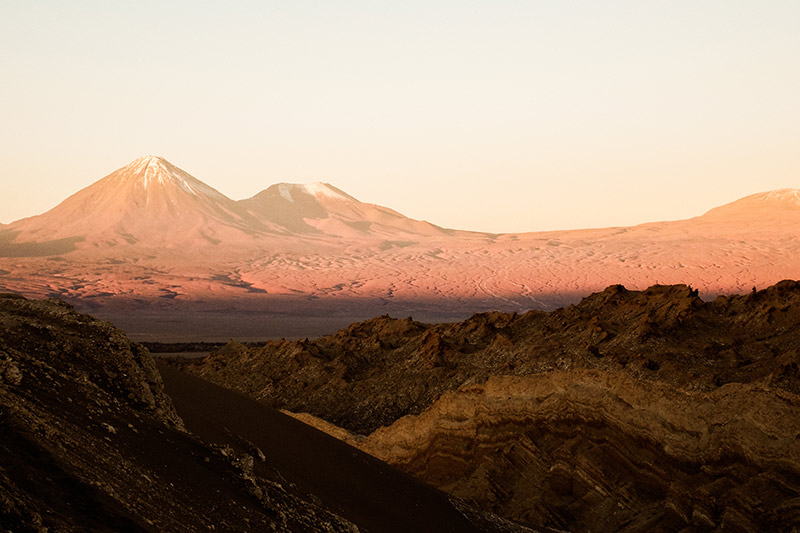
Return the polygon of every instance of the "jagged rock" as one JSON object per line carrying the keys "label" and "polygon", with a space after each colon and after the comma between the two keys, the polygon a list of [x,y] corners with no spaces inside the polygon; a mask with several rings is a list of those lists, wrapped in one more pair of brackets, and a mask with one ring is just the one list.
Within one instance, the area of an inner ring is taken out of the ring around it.
{"label": "jagged rock", "polygon": [[11,359],[9,355],[5,353],[0,353],[0,378],[7,384],[15,386],[20,384],[22,380],[22,374],[15,362]]}
{"label": "jagged rock", "polygon": [[[285,355],[296,349],[296,343],[268,343],[262,347],[222,351],[186,366],[189,371],[250,395],[276,407],[305,414],[304,419],[361,448],[487,510],[531,524],[581,531],[626,529],[636,531],[694,529],[789,530],[800,526],[800,456],[797,443],[800,415],[800,282],[786,281],[762,291],[704,302],[690,286],[656,286],[637,292],[615,285],[570,307],[547,313],[481,314],[459,324],[409,324],[383,317],[355,325],[332,336],[310,341],[324,356],[311,356],[300,365]],[[390,335],[392,323],[403,334]],[[379,346],[371,339],[381,330]]]}

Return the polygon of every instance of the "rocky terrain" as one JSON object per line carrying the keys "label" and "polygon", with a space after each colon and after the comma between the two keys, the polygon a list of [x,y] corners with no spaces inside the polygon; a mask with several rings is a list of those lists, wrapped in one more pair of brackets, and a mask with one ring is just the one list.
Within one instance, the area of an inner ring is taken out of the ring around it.
{"label": "rocky terrain", "polygon": [[789,531],[800,526],[800,282],[785,281],[764,290],[703,301],[688,285],[656,286],[633,292],[616,284],[572,306],[550,312],[478,314],[463,322],[429,325],[408,319],[376,318],[316,340],[271,342],[260,348],[231,343],[202,361],[185,364],[184,369],[287,411],[372,454],[482,508],[519,521],[573,531],[616,530],[644,531],[679,530]]}
{"label": "rocky terrain", "polygon": [[75,312],[69,305],[56,300],[34,301],[10,293],[0,295],[0,531],[147,531],[170,532],[201,531],[454,531],[529,531],[524,528],[468,506],[323,433],[249,399],[164,366],[164,379],[149,353],[111,325]]}
{"label": "rocky terrain", "polygon": [[50,211],[0,227],[0,291],[18,292],[29,297],[56,297],[71,302],[81,310],[110,320],[138,341],[218,341],[327,335],[356,321],[387,313],[432,321],[462,320],[477,311],[551,310],[574,302],[615,282],[640,290],[654,284],[690,283],[705,298],[763,288],[784,279],[800,279],[800,191],[787,189],[754,194],[687,220],[643,224],[631,227],[504,234],[459,231],[408,218],[386,207],[365,203],[328,183],[272,185],[248,199],[236,201],[160,157],[148,156],[134,161],[72,195]]}

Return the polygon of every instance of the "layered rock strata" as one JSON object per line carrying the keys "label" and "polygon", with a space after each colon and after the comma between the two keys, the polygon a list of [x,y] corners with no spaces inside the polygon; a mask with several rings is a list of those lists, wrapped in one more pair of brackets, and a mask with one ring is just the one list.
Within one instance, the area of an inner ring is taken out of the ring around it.
{"label": "layered rock strata", "polygon": [[491,377],[485,384],[468,386],[445,394],[420,416],[408,416],[353,443],[375,456],[481,507],[514,519],[574,531],[717,529],[790,531],[800,520],[800,396],[762,384],[726,384],[711,392],[690,392],[668,385],[635,379],[623,373],[583,370],[522,377]]}
{"label": "layered rock strata", "polygon": [[301,418],[447,491],[508,518],[567,530],[789,530],[800,525],[800,449],[800,371],[800,283],[787,281],[762,291],[705,302],[687,286],[656,286],[641,292],[613,286],[573,306],[549,313],[481,314],[461,323],[430,325],[381,317],[313,341],[270,343],[257,349],[232,344],[187,369],[289,411],[308,413]]}

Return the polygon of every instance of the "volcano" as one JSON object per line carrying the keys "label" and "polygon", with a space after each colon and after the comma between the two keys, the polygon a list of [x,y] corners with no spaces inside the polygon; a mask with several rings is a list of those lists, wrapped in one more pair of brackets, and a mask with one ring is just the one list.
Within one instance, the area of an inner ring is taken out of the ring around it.
{"label": "volcano", "polygon": [[78,238],[88,246],[101,248],[142,243],[154,246],[195,245],[256,235],[270,230],[234,201],[160,157],[148,156],[136,160],[71,196],[51,210],[41,215],[21,220],[8,226],[9,230],[17,232],[16,242]]}
{"label": "volcano", "polygon": [[327,183],[318,182],[310,184],[297,184],[281,183],[273,185],[253,197],[239,203],[265,223],[277,225],[293,233],[323,234],[348,238],[383,237],[391,238],[401,234],[427,236],[445,236],[453,232],[424,221],[413,220],[389,208],[361,202],[343,191]]}
{"label": "volcano", "polygon": [[3,228],[7,234],[13,234],[15,243],[39,243],[69,240],[82,243],[77,247],[98,249],[130,245],[166,248],[192,247],[224,244],[242,247],[258,247],[260,240],[267,236],[304,234],[340,238],[396,237],[400,235],[444,235],[448,232],[430,223],[410,219],[388,208],[365,203],[324,182],[305,185],[281,183],[270,187],[249,199],[235,201],[161,157],[147,156],[136,160],[76,193],[48,212],[15,222]]}

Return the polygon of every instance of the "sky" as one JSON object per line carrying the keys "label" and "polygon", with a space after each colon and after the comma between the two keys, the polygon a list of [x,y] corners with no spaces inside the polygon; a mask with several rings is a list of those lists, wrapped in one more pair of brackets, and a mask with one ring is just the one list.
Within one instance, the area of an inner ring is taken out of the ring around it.
{"label": "sky", "polygon": [[507,232],[613,226],[687,218],[751,193],[800,185],[800,2],[793,0],[748,1],[436,0],[393,2],[357,1],[37,1],[4,0],[0,5],[0,223],[44,212],[71,194],[141,156],[158,154],[234,199],[247,198],[277,182],[329,182],[361,200],[392,207],[405,215],[460,229]]}

